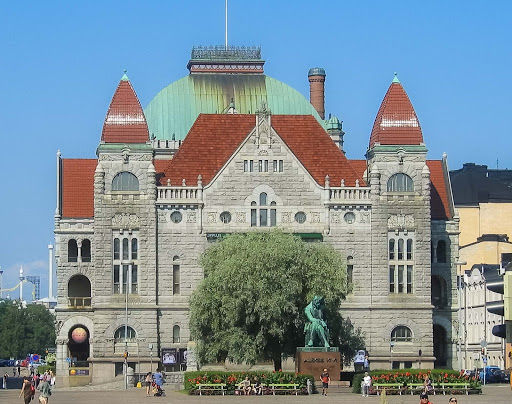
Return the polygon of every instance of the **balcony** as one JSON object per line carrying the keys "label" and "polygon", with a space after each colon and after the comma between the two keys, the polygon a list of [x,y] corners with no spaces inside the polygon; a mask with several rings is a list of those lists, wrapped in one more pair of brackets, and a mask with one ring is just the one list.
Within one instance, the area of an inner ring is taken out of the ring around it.
{"label": "balcony", "polygon": [[78,309],[84,309],[91,308],[91,304],[92,298],[90,297],[68,297],[69,305],[71,308]]}

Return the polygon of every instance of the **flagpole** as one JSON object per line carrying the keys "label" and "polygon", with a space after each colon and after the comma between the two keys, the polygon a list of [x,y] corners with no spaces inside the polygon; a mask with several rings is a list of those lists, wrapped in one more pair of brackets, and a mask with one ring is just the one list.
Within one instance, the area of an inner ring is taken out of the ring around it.
{"label": "flagpole", "polygon": [[227,51],[228,47],[228,0],[225,0],[225,48]]}

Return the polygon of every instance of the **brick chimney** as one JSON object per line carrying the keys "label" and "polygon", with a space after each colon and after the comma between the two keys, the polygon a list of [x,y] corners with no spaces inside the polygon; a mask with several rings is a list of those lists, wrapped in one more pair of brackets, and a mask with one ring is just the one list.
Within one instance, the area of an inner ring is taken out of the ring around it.
{"label": "brick chimney", "polygon": [[310,85],[310,102],[317,111],[322,119],[325,119],[325,105],[324,86],[326,74],[323,68],[315,67],[317,68],[311,68],[308,73],[308,77]]}

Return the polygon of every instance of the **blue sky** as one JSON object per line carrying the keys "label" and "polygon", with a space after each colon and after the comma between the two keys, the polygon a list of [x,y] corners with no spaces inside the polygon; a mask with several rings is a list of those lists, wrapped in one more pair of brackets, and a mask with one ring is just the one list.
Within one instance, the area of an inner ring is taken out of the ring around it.
{"label": "blue sky", "polygon": [[[326,69],[326,112],[335,114],[344,121],[345,145],[348,158],[363,158],[377,110],[396,70],[417,112],[431,159],[438,159],[447,151],[450,169],[460,168],[464,162],[473,162],[495,168],[512,168],[509,157],[512,146],[511,126],[509,122],[512,106],[510,2],[506,1],[377,1],[229,0],[229,43],[233,45],[261,45],[266,74],[290,85],[309,98],[307,75],[309,68],[319,66]],[[53,215],[55,208],[55,155],[59,148],[64,158],[94,158],[105,116],[112,96],[125,68],[144,108],[163,87],[187,74],[186,65],[193,45],[220,45],[224,43],[224,0],[192,1],[5,1],[0,4],[0,96],[2,155],[0,166],[2,185],[1,201],[0,264],[4,272],[4,288],[14,286],[20,264],[28,275],[42,275],[42,297],[47,294],[48,243],[53,241]],[[26,287],[24,297],[30,300],[30,287]]]}

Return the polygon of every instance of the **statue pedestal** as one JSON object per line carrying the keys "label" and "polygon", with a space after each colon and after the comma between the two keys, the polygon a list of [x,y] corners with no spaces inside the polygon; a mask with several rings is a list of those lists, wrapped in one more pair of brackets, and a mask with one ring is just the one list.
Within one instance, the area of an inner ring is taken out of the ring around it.
{"label": "statue pedestal", "polygon": [[313,375],[315,382],[319,380],[321,373],[323,373],[323,369],[327,369],[332,381],[340,381],[341,363],[341,359],[338,347],[325,348],[321,347],[298,347],[296,355],[296,372]]}

